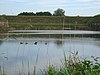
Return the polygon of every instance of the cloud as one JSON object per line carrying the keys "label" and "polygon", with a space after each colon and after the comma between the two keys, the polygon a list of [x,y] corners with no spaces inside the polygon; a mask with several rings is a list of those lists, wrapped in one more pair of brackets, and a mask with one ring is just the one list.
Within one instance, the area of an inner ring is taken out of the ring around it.
{"label": "cloud", "polygon": [[30,0],[7,0],[5,1],[12,2],[28,2]]}
{"label": "cloud", "polygon": [[[46,10],[51,11],[53,11],[58,8],[61,8],[68,12],[69,9],[71,12],[74,10],[77,12],[81,11],[80,12],[80,13],[84,11],[87,11],[94,10],[98,12],[99,12],[100,6],[100,0],[1,0],[0,3],[0,8],[3,12],[4,11],[8,13],[8,11],[11,13],[12,12],[28,11],[48,11]],[[8,10],[12,10],[14,11],[10,11]],[[76,13],[71,13],[74,14]],[[91,13],[93,13],[92,11]]]}
{"label": "cloud", "polygon": [[84,2],[90,2],[95,0],[77,0],[75,1]]}
{"label": "cloud", "polygon": [[43,6],[47,7],[48,6],[61,5],[65,3],[65,0],[41,0],[39,1],[32,1],[27,3],[26,5],[32,5]]}

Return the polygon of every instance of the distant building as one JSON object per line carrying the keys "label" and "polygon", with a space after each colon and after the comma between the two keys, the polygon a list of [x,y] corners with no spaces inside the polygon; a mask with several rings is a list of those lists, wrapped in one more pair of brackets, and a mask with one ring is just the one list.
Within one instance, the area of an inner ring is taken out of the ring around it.
{"label": "distant building", "polygon": [[96,30],[100,30],[100,23],[99,22],[96,22],[88,24],[92,27],[92,28]]}
{"label": "distant building", "polygon": [[91,27],[92,26],[100,27],[100,23],[90,23]]}

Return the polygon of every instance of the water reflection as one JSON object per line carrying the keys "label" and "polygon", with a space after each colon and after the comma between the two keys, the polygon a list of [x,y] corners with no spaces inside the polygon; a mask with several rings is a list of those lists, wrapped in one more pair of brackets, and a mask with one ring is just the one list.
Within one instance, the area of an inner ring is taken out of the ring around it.
{"label": "water reflection", "polygon": [[2,39],[1,41],[0,39],[0,46],[3,42]]}
{"label": "water reflection", "polygon": [[98,31],[93,31],[79,30],[11,30],[13,31],[9,31],[9,33],[15,33],[28,34],[100,34],[100,32]]}
{"label": "water reflection", "polygon": [[57,40],[53,42],[58,46],[59,47],[60,47],[64,44],[63,40]]}

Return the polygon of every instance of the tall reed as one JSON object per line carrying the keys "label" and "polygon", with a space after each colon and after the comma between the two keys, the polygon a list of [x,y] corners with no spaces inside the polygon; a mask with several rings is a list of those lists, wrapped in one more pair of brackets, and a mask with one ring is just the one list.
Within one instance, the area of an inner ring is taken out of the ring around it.
{"label": "tall reed", "polygon": [[100,75],[100,63],[96,63],[98,62],[94,63],[92,61],[85,59],[81,60],[78,55],[78,52],[74,53],[71,52],[71,56],[70,54],[68,58],[66,58],[65,52],[64,55],[64,59],[63,63],[60,68],[55,67],[54,65],[50,65],[44,72],[43,75]]}

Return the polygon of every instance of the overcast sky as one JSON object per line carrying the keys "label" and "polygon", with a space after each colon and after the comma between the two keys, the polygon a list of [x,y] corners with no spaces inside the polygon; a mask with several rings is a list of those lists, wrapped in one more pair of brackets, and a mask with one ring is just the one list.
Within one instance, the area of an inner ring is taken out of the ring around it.
{"label": "overcast sky", "polygon": [[65,10],[65,15],[70,16],[78,16],[76,15],[85,16],[93,16],[97,14],[100,14],[100,0],[0,0],[0,12],[1,16],[3,14],[12,15],[16,15],[21,12],[33,12],[46,11],[50,11],[52,14],[57,8],[61,8]]}

